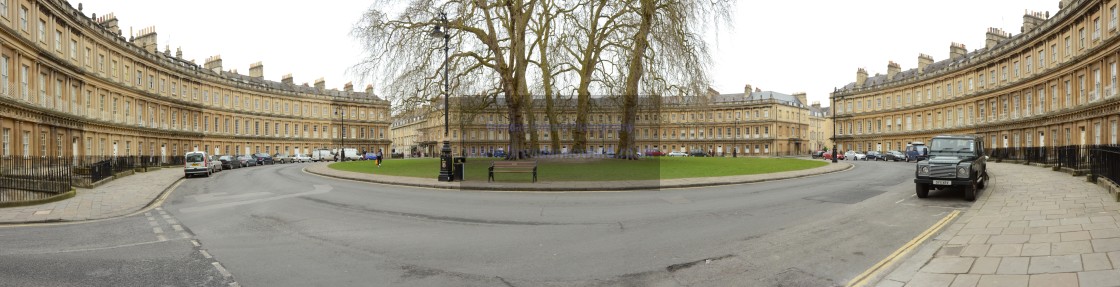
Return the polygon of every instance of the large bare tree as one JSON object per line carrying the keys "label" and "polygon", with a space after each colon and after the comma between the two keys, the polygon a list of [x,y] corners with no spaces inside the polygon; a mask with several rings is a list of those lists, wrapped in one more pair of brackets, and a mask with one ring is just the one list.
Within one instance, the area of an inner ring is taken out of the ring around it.
{"label": "large bare tree", "polygon": [[710,23],[716,28],[730,23],[731,2],[724,0],[703,1],[681,0],[630,0],[625,3],[630,14],[628,19],[632,25],[627,53],[619,56],[624,57],[626,70],[622,91],[622,120],[616,153],[619,158],[636,159],[638,151],[635,141],[639,106],[639,95],[658,96],[676,91],[697,96],[702,95],[707,91],[709,85],[708,68],[710,60],[704,38]]}
{"label": "large bare tree", "polygon": [[[527,89],[526,70],[529,66],[527,55],[527,27],[537,5],[536,0],[479,1],[467,0],[412,0],[402,7],[397,1],[381,0],[374,4],[351,33],[364,44],[366,56],[354,69],[363,77],[382,77],[388,96],[402,98],[396,102],[405,104],[430,102],[433,97],[441,94],[442,88],[437,71],[442,71],[445,65],[450,65],[459,97],[474,95],[491,95],[496,89],[502,95],[509,120],[509,159],[521,158],[526,129],[523,111]],[[447,25],[456,48],[447,61],[443,61],[438,42],[427,36],[436,26]],[[446,13],[449,20],[446,24],[439,20],[439,13]]]}

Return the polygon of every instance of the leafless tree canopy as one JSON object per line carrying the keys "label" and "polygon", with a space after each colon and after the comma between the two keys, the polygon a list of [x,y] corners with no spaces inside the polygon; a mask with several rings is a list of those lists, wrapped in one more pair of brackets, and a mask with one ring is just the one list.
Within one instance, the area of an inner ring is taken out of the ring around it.
{"label": "leafless tree canopy", "polygon": [[[392,100],[395,109],[408,109],[431,103],[442,94],[442,71],[445,66],[450,69],[451,95],[455,97],[473,97],[504,105],[510,125],[510,155],[516,157],[524,147],[526,114],[534,104],[531,94],[541,94],[547,104],[545,112],[555,146],[557,116],[552,106],[554,100],[577,98],[577,124],[587,124],[591,94],[616,95],[622,105],[623,126],[632,126],[636,117],[638,94],[655,96],[701,94],[708,89],[710,58],[706,39],[712,30],[728,25],[733,7],[730,0],[511,0],[489,1],[467,0],[414,0],[403,3],[387,0],[379,0],[364,16],[351,33],[364,44],[365,56],[352,70],[360,76],[380,81],[381,92]],[[451,36],[449,61],[444,61],[442,40],[430,37],[430,31],[443,23],[438,20],[440,12],[447,13]],[[633,155],[633,138],[623,127],[617,152],[621,155]],[[587,135],[577,130],[572,133],[577,142],[572,150],[581,151]],[[530,146],[537,147],[535,132]]]}

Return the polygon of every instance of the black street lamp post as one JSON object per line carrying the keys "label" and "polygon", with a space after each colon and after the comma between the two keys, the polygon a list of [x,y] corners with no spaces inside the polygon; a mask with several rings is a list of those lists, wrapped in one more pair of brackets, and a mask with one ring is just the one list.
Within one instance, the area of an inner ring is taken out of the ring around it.
{"label": "black street lamp post", "polygon": [[833,147],[832,152],[832,163],[838,163],[837,156],[838,158],[837,144],[837,140],[838,134],[835,132],[837,131],[836,127],[838,124],[836,120],[836,115],[838,110],[836,104],[836,99],[835,99],[837,91],[834,87],[834,92],[832,96],[832,101],[830,111],[832,115],[833,123]]}
{"label": "black street lamp post", "polygon": [[344,107],[336,107],[335,114],[341,116],[341,134],[340,132],[341,139],[340,154],[339,161],[346,161],[345,150],[345,140],[346,136],[345,117],[345,112]]}
{"label": "black street lamp post", "polygon": [[440,20],[442,24],[442,31],[440,25],[435,26],[430,35],[435,38],[443,38],[445,55],[443,80],[444,84],[443,94],[444,98],[444,130],[443,145],[441,149],[440,162],[440,172],[438,178],[439,181],[453,181],[452,173],[452,166],[451,149],[449,141],[449,82],[448,78],[449,70],[449,47],[450,31],[447,18],[445,13],[440,13]]}

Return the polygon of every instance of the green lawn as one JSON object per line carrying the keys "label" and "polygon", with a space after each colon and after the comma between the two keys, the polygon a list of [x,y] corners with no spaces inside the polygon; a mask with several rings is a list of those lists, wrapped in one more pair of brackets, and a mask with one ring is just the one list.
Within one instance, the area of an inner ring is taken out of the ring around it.
{"label": "green lawn", "polygon": [[[666,179],[758,174],[815,168],[826,165],[826,161],[783,158],[711,158],[683,157],[679,158],[662,157],[652,159],[632,160],[596,159],[574,160],[538,160],[538,181],[590,181]],[[437,178],[439,170],[439,160],[434,158],[422,158],[420,159],[392,159],[383,161],[382,167],[376,167],[372,161],[343,162],[331,164],[330,168],[348,171],[410,177]],[[466,181],[486,181],[490,158],[468,158],[466,164]],[[531,182],[531,174],[495,174],[496,179],[505,182]]]}

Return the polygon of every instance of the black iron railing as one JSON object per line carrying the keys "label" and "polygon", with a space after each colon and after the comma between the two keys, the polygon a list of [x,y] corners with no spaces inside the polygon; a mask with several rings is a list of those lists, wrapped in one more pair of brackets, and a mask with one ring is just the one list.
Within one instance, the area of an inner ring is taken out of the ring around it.
{"label": "black iron railing", "polygon": [[1120,184],[1120,146],[1116,145],[1108,145],[1104,146],[1097,146],[1090,150],[1090,156],[1092,163],[1093,161],[1091,172],[1092,175],[1099,178],[1106,178],[1116,184]]}
{"label": "black iron railing", "polygon": [[0,202],[10,202],[42,199],[68,192],[71,188],[71,165],[70,158],[52,157],[1,157],[0,162]]}

